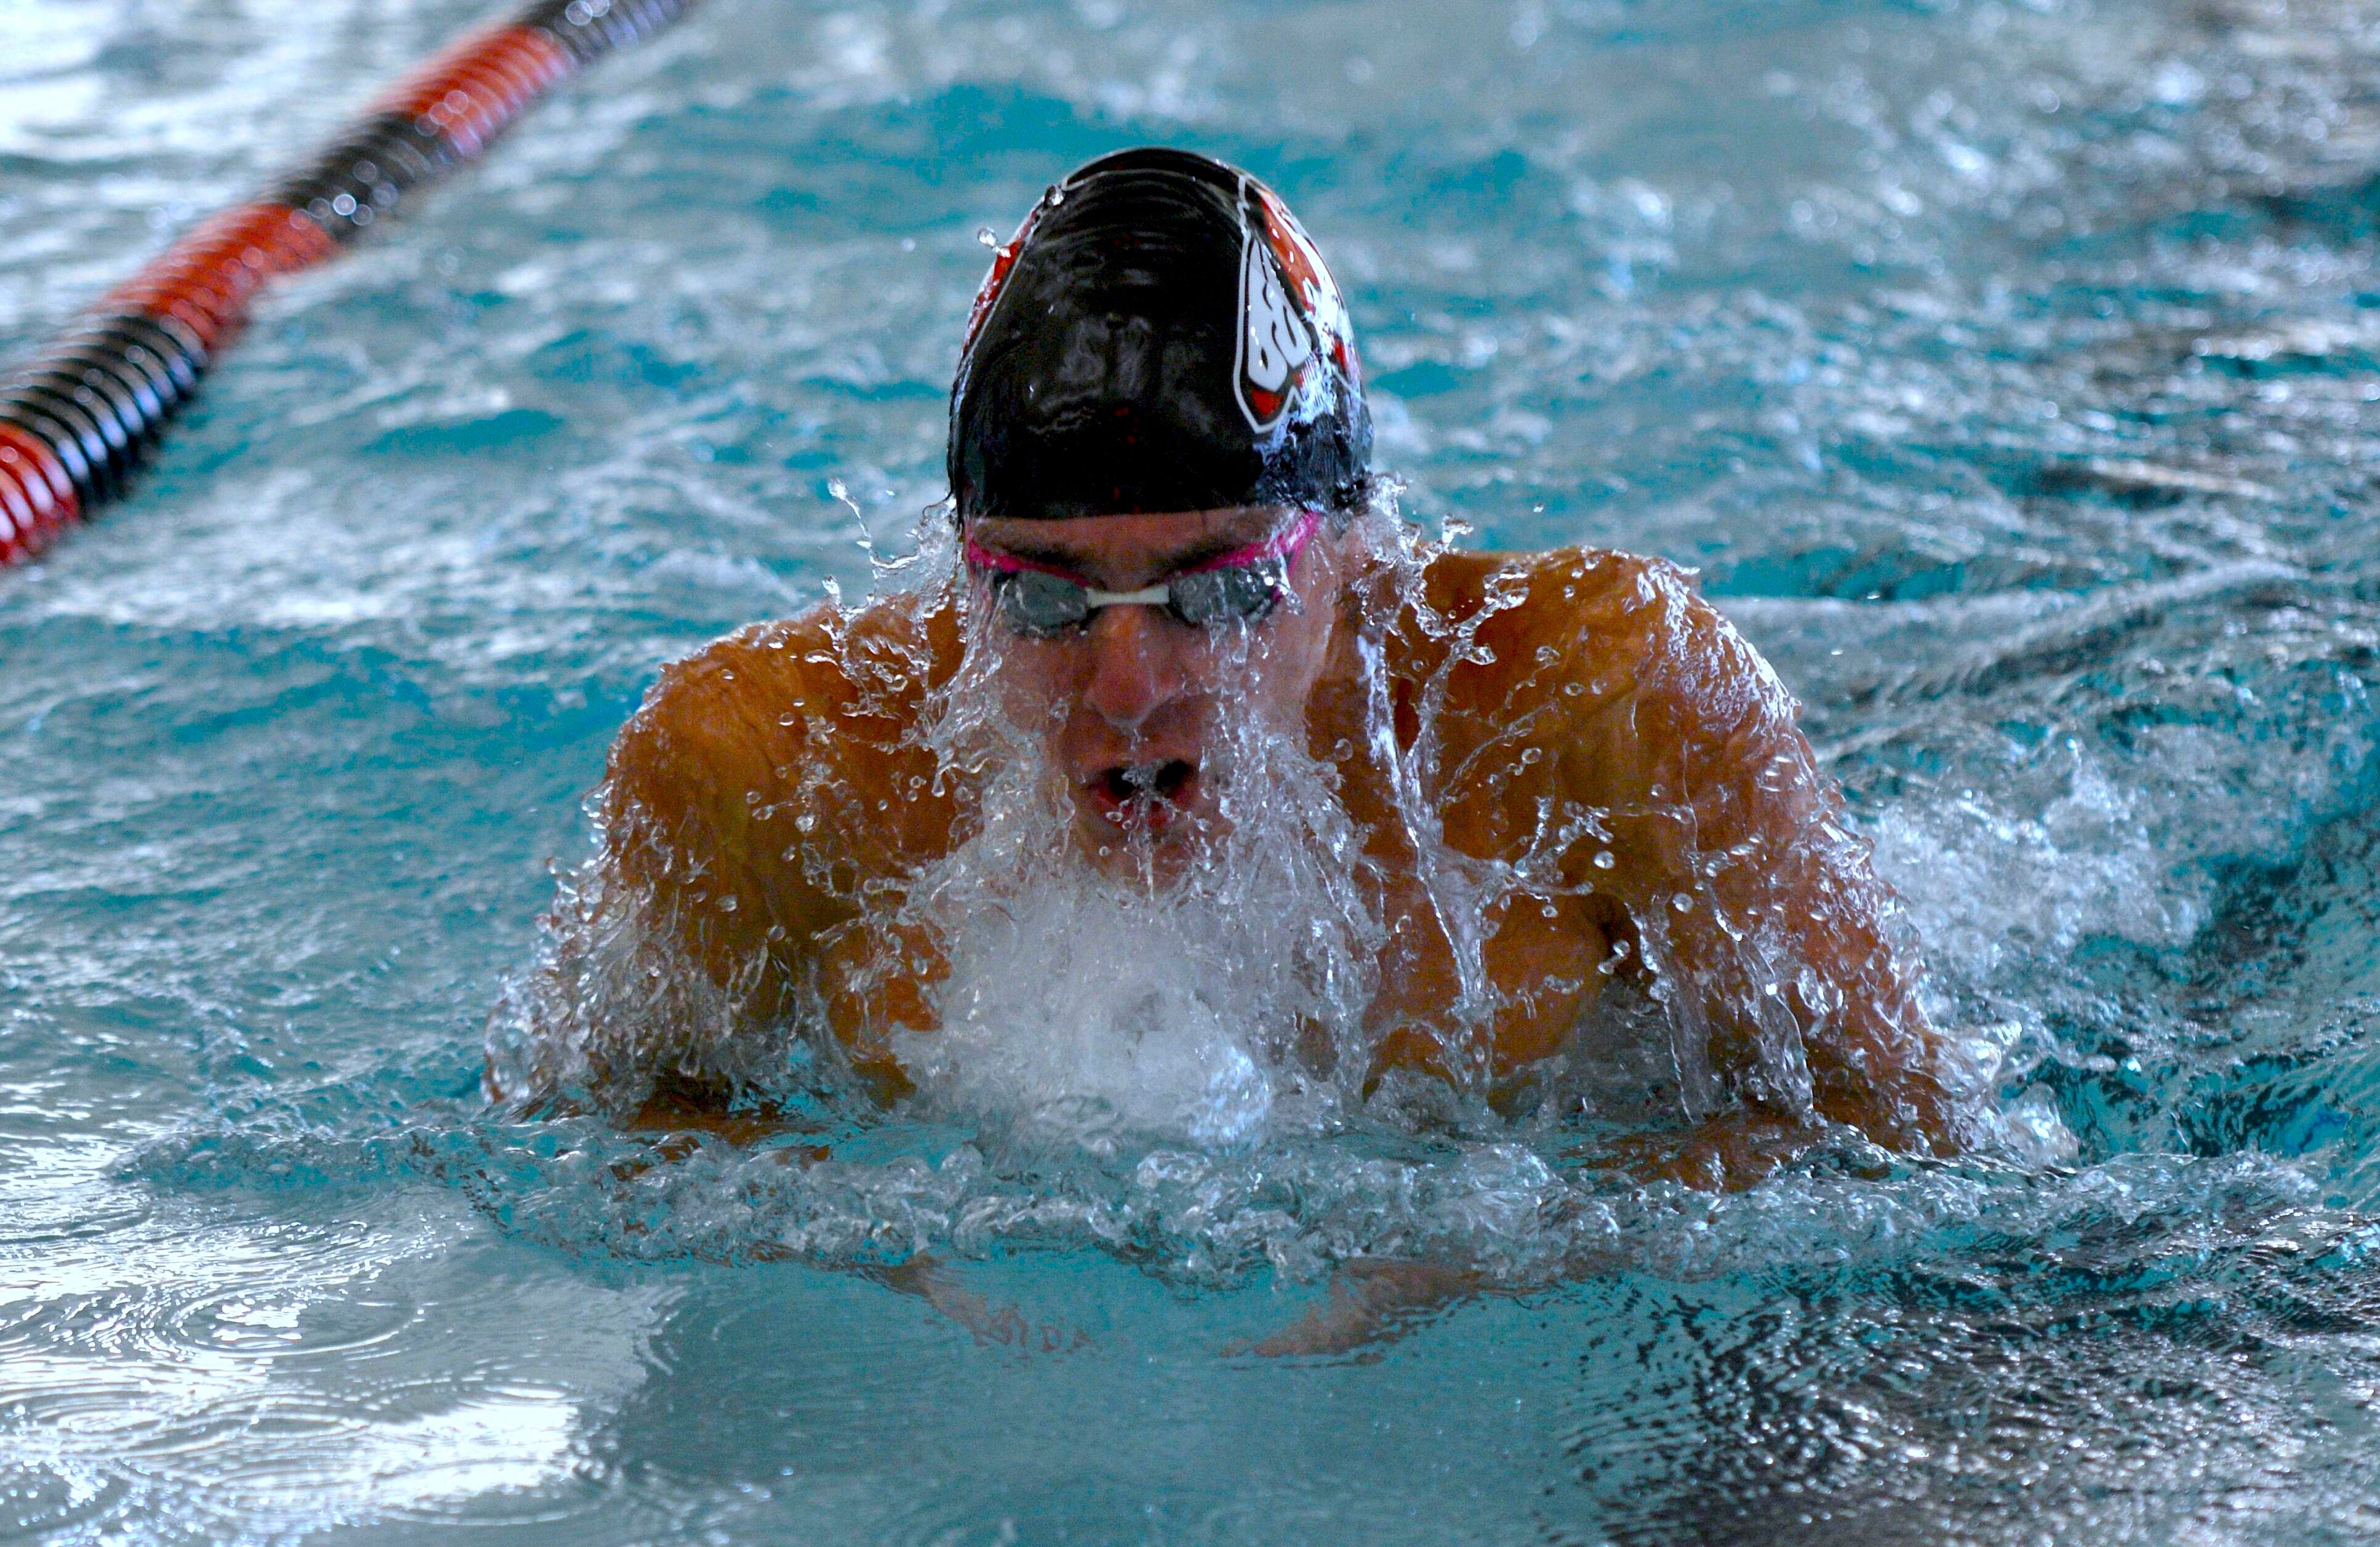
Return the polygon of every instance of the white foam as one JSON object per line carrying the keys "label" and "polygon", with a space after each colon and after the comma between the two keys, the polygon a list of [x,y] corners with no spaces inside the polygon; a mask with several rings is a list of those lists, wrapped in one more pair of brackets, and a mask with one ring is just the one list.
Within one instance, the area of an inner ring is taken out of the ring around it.
{"label": "white foam", "polygon": [[895,1046],[930,1107],[978,1116],[1008,1115],[1028,1127],[1096,1147],[1121,1131],[1214,1144],[1241,1142],[1259,1131],[1273,1109],[1276,1057],[1284,1027],[1259,1025],[1271,993],[1255,992],[1240,969],[1251,962],[1252,933],[1208,894],[1136,897],[1089,882],[1043,889],[1016,911],[987,916],[959,935],[957,968],[939,1000],[943,1025],[937,1033],[903,1036]]}

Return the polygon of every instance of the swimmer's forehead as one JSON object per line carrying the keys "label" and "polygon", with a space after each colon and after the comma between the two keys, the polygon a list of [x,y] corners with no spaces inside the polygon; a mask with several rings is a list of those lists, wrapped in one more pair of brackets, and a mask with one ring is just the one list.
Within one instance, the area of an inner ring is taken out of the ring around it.
{"label": "swimmer's forehead", "polygon": [[1295,506],[1245,506],[1185,512],[1099,515],[1061,518],[978,518],[966,523],[966,538],[986,549],[1037,563],[1102,576],[1118,571],[1152,577],[1183,569],[1264,542],[1297,514]]}

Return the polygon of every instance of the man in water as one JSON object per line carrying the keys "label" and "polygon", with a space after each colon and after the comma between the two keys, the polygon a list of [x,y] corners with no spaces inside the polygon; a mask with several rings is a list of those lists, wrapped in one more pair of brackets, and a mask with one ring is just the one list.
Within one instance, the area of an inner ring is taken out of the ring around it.
{"label": "man in water", "polygon": [[[671,667],[613,747],[601,801],[604,852],[565,905],[528,1036],[492,1059],[491,1087],[687,1122],[766,1088],[795,1028],[888,1101],[935,1077],[951,1026],[1038,965],[1013,928],[998,948],[953,944],[988,915],[1031,917],[1033,885],[1156,900],[1205,886],[1243,948],[1232,975],[1278,982],[1260,1056],[1357,1102],[1420,1083],[1508,1114],[1564,1096],[1613,989],[1652,1009],[1678,1123],[1634,1158],[1698,1185],[1742,1185],[1837,1125],[1917,1154],[1961,1148],[1964,1124],[1891,911],[1774,674],[1672,566],[1615,553],[1483,554],[1417,548],[1385,508],[1354,339],[1340,294],[1312,243],[1269,189],[1236,169],[1180,151],[1141,149],[1093,161],[1050,192],[998,256],[972,313],[950,408],[956,572],[919,589],[746,629]],[[1277,899],[1213,881],[1295,853],[1304,868]],[[1164,961],[1114,959],[1079,976],[1162,971]]]}

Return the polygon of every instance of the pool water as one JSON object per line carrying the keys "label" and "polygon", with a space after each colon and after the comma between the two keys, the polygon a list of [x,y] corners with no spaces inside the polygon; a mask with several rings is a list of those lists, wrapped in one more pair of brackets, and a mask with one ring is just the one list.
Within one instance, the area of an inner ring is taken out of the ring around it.
{"label": "pool water", "polygon": [[[872,9],[722,0],[565,91],[401,228],[277,295],[128,502],[0,584],[0,1531],[38,1541],[409,1541],[458,1528],[516,1542],[2348,1542],[2380,1529],[2380,8],[2356,0],[1865,0],[916,5]],[[843,1123],[818,1165],[713,1144],[665,1158],[597,1125],[515,1121],[479,1097],[483,1026],[589,834],[579,801],[659,665],[739,623],[860,591],[941,495],[944,393],[983,250],[1062,168],[1141,140],[1183,142],[1249,164],[1287,195],[1346,286],[1409,515],[1489,546],[1609,543],[1687,562],[1806,702],[1805,725],[1925,940],[1937,1016],[1987,1060],[2029,1161],[1806,1168],[1720,1199],[1582,1171],[1529,1131],[1461,1130],[1060,1153],[920,1119]],[[20,354],[168,237],[307,148],[382,81],[480,17],[460,2],[17,0],[0,67],[0,358]],[[1502,1288],[1347,1358],[1225,1357],[1326,1300],[1334,1263],[1372,1253],[1472,1262]],[[888,1287],[883,1268],[923,1251],[943,1262],[955,1317]]]}

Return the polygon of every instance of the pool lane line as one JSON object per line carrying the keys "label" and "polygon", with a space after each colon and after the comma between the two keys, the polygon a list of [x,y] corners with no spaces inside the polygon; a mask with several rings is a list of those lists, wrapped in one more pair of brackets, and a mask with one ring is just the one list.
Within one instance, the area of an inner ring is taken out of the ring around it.
{"label": "pool lane line", "polygon": [[206,371],[236,339],[257,296],[277,277],[322,263],[375,225],[399,213],[412,194],[472,159],[543,93],[611,51],[635,43],[688,11],[697,0],[534,0],[512,18],[467,34],[383,92],[318,152],[271,184],[255,199],[212,217],[105,296],[34,359],[0,374],[0,568],[38,553],[64,528],[120,495],[165,424],[195,394]]}

